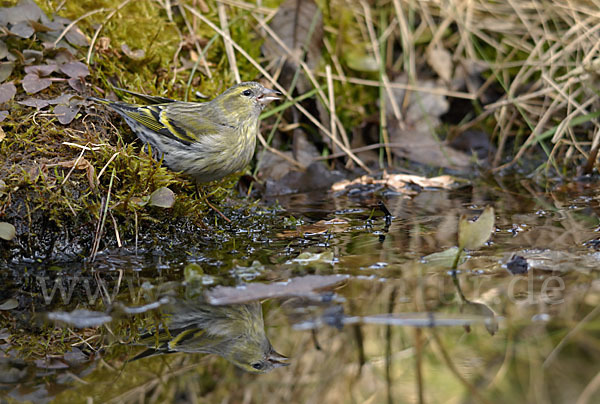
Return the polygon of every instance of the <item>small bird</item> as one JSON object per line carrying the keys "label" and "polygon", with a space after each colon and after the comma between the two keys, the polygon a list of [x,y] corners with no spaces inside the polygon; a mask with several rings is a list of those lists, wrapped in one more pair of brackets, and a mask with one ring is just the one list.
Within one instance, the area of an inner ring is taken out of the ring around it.
{"label": "small bird", "polygon": [[209,102],[200,103],[176,101],[168,98],[144,95],[120,89],[146,101],[152,105],[138,105],[92,97],[90,99],[107,106],[119,113],[139,138],[150,146],[170,169],[181,172],[193,178],[197,184],[218,180],[228,175],[242,170],[252,159],[256,143],[259,116],[264,107],[272,101],[282,99],[282,93],[267,88],[256,82],[243,82],[233,86]]}
{"label": "small bird", "polygon": [[289,365],[288,358],[275,351],[265,333],[261,304],[257,302],[218,306],[209,305],[197,299],[186,300],[176,299],[162,311],[162,322],[158,329],[153,329],[140,336],[137,344],[145,345],[149,348],[131,360],[137,360],[152,355],[177,352],[218,354],[245,371],[253,373],[266,373],[276,368]]}

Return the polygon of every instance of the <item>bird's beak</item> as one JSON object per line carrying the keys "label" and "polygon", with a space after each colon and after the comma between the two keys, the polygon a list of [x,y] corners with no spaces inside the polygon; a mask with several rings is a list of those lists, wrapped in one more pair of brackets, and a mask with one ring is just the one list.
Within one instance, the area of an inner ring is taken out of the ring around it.
{"label": "bird's beak", "polygon": [[271,364],[274,368],[286,366],[290,366],[290,363],[286,362],[289,358],[276,352],[275,350],[271,350],[267,359]]}
{"label": "bird's beak", "polygon": [[258,100],[263,106],[266,105],[272,101],[277,100],[283,99],[283,95],[280,91],[264,88],[263,88],[261,93],[258,98]]}

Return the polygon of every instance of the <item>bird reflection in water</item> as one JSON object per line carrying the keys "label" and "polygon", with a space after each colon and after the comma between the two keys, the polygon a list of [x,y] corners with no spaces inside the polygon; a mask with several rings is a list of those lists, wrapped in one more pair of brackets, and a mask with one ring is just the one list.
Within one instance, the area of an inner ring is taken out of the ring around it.
{"label": "bird reflection in water", "polygon": [[156,334],[156,328],[140,336],[138,343],[150,348],[135,357],[133,361],[139,359],[157,354],[178,352],[218,354],[243,370],[254,373],[266,373],[278,367],[287,366],[287,358],[275,351],[265,333],[261,303],[257,302],[242,304],[216,306],[210,305],[200,298],[186,299],[170,298],[170,302],[161,308],[161,323]]}

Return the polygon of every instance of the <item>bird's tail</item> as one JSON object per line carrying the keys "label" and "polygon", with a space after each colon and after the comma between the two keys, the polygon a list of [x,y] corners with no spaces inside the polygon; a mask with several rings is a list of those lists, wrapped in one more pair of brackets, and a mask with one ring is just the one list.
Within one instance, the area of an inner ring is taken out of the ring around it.
{"label": "bird's tail", "polygon": [[99,98],[91,96],[92,97],[87,97],[86,101],[91,101],[99,103],[105,105],[110,105],[114,102],[106,99],[100,98]]}

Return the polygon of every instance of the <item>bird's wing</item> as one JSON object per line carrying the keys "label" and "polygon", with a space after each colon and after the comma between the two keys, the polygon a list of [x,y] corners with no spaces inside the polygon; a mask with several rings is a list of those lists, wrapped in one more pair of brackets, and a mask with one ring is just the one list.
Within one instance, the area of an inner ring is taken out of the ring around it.
{"label": "bird's wing", "polygon": [[160,122],[179,138],[185,140],[194,142],[200,140],[203,136],[210,135],[222,134],[232,130],[234,126],[228,124],[227,121],[221,112],[211,107],[211,103],[187,103],[179,102],[174,104],[165,104],[160,115]]}
{"label": "bird's wing", "polygon": [[90,96],[90,99],[108,106],[123,116],[130,119],[154,132],[180,142],[186,145],[190,145],[206,135],[212,135],[219,134],[233,127],[220,123],[223,120],[219,113],[207,108],[208,103],[173,102],[160,104],[146,105],[129,104],[124,102],[115,102]]}

